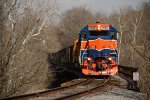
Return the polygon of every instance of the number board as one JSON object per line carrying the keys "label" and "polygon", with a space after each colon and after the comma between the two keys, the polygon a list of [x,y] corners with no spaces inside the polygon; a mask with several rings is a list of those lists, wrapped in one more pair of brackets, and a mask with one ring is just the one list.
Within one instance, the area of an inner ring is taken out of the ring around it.
{"label": "number board", "polygon": [[109,27],[103,26],[102,28],[101,26],[101,30],[109,30]]}
{"label": "number board", "polygon": [[91,26],[87,28],[90,30],[97,30],[95,26]]}

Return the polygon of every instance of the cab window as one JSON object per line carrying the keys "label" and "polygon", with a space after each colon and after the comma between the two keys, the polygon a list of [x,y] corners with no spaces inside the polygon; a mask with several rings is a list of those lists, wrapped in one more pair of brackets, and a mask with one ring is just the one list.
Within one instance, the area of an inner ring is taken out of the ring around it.
{"label": "cab window", "polygon": [[108,31],[90,31],[90,36],[107,36],[108,35]]}
{"label": "cab window", "polygon": [[116,39],[115,36],[115,32],[111,32],[110,37],[110,39]]}
{"label": "cab window", "polygon": [[82,34],[82,39],[85,40],[87,39],[87,34],[88,33],[84,32]]}

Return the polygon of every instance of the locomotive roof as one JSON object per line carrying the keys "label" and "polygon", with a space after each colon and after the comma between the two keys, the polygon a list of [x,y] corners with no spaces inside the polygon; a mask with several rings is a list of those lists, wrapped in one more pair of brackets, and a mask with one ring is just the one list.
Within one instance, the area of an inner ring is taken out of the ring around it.
{"label": "locomotive roof", "polygon": [[84,27],[80,32],[81,35],[84,30],[85,32],[92,31],[101,31],[105,30],[106,31],[110,30],[113,31],[117,31],[113,26],[109,24],[104,24],[106,23],[102,24],[104,23],[96,23],[92,24],[89,24]]}

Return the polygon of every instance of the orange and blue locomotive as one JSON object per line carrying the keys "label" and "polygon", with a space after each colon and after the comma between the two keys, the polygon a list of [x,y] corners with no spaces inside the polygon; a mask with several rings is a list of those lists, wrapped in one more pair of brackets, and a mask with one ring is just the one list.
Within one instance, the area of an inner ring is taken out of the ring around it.
{"label": "orange and blue locomotive", "polygon": [[118,63],[118,58],[117,47],[118,49],[117,43],[118,45],[117,39],[118,33],[117,31],[112,25],[108,24],[94,23],[96,24],[89,24],[83,28],[80,32],[78,40],[78,46],[80,46],[78,60],[80,64],[82,71],[83,74],[88,75],[113,75],[117,73],[118,72],[118,68],[117,61]]}

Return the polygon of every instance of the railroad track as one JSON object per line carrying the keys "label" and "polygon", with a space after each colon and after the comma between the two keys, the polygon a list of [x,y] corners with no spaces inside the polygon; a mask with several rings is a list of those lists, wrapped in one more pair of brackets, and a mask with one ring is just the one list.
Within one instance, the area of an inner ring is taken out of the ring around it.
{"label": "railroad track", "polygon": [[0,100],[23,100],[32,99],[43,96],[48,96],[46,95],[53,94],[55,92],[56,94],[56,92],[71,88],[75,87],[76,86],[81,85],[79,86],[87,84],[94,80],[95,79],[86,79],[80,82],[78,82],[74,84],[68,86],[58,87],[59,88],[50,89],[38,92],[28,94],[17,96],[2,98],[0,98]]}
{"label": "railroad track", "polygon": [[63,90],[59,91],[58,91],[53,94],[48,94],[47,96],[45,95],[42,96],[41,94],[40,97],[35,98],[35,100],[38,99],[36,100],[41,99],[56,100],[68,99],[68,100],[77,98],[82,96],[86,94],[87,93],[92,93],[90,92],[95,91],[101,87],[109,81],[109,79],[97,80],[101,83],[99,83],[93,86],[89,86],[89,85],[93,85],[94,82],[95,84],[95,80],[93,79],[92,79],[88,80],[89,81],[82,83],[84,84],[76,85],[75,87],[71,87],[69,90],[68,88],[62,91]]}
{"label": "railroad track", "polygon": [[79,95],[83,95],[82,96],[87,93],[91,93],[91,92],[96,90],[103,86],[105,85],[103,84],[105,84],[109,81],[109,77],[108,79],[103,79],[105,80],[101,81],[102,82],[98,84],[98,85],[91,88],[86,89],[78,91],[79,92],[72,93],[64,96],[58,97],[57,97],[51,100],[59,100],[66,99],[70,100],[71,98],[75,98],[77,96],[78,98]]}
{"label": "railroad track", "polygon": [[[45,99],[52,100],[57,100],[64,99],[77,98],[82,96],[86,94],[87,93],[91,93],[91,92],[96,90],[103,86],[108,82],[110,78],[107,79],[99,80],[96,82],[95,81],[95,79],[86,79],[71,85],[67,86],[60,87],[52,89],[42,91],[34,93],[26,94],[27,95],[13,96],[15,97],[2,98],[2,100],[41,100]],[[96,83],[97,84],[93,86],[89,86],[94,83],[95,83]]]}

